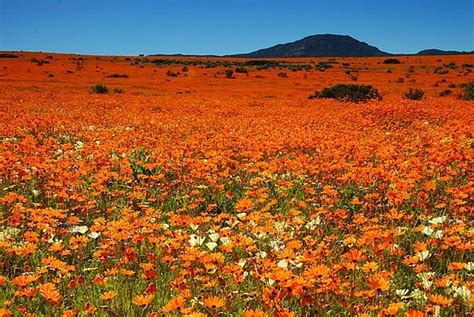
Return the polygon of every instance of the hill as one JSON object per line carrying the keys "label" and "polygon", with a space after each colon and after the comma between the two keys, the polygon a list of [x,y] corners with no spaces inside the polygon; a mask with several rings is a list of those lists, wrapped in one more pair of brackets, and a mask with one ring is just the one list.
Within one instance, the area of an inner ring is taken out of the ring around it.
{"label": "hill", "polygon": [[234,57],[259,58],[272,58],[295,57],[373,57],[390,55],[369,44],[357,40],[347,35],[322,34],[309,36],[304,38],[290,43],[280,44],[248,53],[232,55]]}
{"label": "hill", "polygon": [[427,49],[419,52],[415,55],[427,56],[440,55],[459,55],[474,54],[474,51],[469,52],[461,51],[447,51],[436,49]]}

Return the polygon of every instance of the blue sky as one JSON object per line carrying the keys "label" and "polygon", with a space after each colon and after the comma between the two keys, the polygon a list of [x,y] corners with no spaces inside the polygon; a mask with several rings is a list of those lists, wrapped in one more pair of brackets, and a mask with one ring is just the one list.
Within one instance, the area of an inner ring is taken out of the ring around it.
{"label": "blue sky", "polygon": [[474,0],[324,0],[320,1],[284,0],[181,0],[137,0],[133,1],[69,0],[0,0],[0,50],[14,50],[126,55],[162,53],[209,54],[227,54],[247,52],[277,44],[296,40],[308,35],[325,33],[346,34],[392,53],[413,53],[426,48],[465,50],[474,50]]}

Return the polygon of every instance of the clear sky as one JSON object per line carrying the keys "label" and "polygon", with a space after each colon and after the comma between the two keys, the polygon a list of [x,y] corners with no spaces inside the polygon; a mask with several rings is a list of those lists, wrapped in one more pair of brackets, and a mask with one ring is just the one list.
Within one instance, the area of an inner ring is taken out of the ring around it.
{"label": "clear sky", "polygon": [[293,41],[312,34],[346,34],[391,53],[413,53],[423,49],[434,48],[449,50],[474,50],[474,0],[315,0],[311,1],[294,0],[135,0],[0,0],[0,50],[14,50],[128,55],[161,53],[208,54],[230,54],[247,52],[281,43]]}

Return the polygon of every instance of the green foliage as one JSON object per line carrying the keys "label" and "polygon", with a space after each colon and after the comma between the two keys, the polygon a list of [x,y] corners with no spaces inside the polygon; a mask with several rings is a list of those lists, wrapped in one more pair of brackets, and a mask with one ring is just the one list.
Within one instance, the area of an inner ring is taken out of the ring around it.
{"label": "green foliage", "polygon": [[440,96],[445,97],[443,96],[448,96],[452,94],[452,90],[448,89],[441,91],[439,95]]}
{"label": "green foliage", "polygon": [[226,77],[230,79],[233,78],[233,73],[235,72],[231,69],[226,69],[225,72]]}
{"label": "green foliage", "polygon": [[167,76],[170,77],[177,77],[178,75],[179,74],[170,70],[169,69],[166,73]]}
{"label": "green foliage", "polygon": [[34,56],[31,60],[32,63],[36,63],[38,67],[39,66],[42,66],[43,64],[47,64],[51,63],[47,60],[44,60],[38,59],[35,57]]}
{"label": "green foliage", "polygon": [[309,96],[309,99],[322,98],[327,98],[336,99],[341,101],[356,102],[366,102],[372,99],[380,100],[382,98],[377,89],[374,88],[370,85],[343,84],[342,84],[340,84],[327,88],[325,88],[319,92],[317,91],[313,94]]}
{"label": "green foliage", "polygon": [[128,75],[126,74],[122,74],[114,73],[109,75],[106,77],[113,78],[128,78]]}
{"label": "green foliage", "polygon": [[99,94],[107,94],[109,91],[108,87],[104,84],[98,83],[91,87],[91,91],[94,93]]}
{"label": "green foliage", "polygon": [[421,100],[425,94],[423,90],[417,88],[413,89],[414,88],[408,88],[410,89],[406,92],[405,92],[404,96],[406,99],[415,100]]}
{"label": "green foliage", "polygon": [[401,64],[400,60],[399,60],[395,58],[390,58],[386,59],[382,62],[385,64]]}
{"label": "green foliage", "polygon": [[474,100],[474,81],[471,82],[466,84],[464,90],[464,97],[462,97],[466,100]]}
{"label": "green foliage", "polygon": [[0,58],[18,58],[19,56],[14,54],[4,53],[0,53]]}
{"label": "green foliage", "polygon": [[320,71],[325,71],[326,69],[333,68],[333,67],[330,62],[319,62],[316,66],[315,68]]}
{"label": "green foliage", "polygon": [[242,66],[238,66],[240,67],[236,67],[235,72],[238,73],[243,73],[248,74],[248,69]]}

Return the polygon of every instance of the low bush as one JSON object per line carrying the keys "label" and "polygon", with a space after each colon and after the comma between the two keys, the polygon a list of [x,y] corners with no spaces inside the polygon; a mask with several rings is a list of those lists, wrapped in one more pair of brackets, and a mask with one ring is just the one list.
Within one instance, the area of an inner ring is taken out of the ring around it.
{"label": "low bush", "polygon": [[339,84],[334,86],[317,91],[313,94],[309,96],[309,99],[322,98],[329,98],[336,99],[341,101],[356,102],[366,102],[372,99],[380,100],[382,98],[377,89],[374,88],[370,85],[343,84],[342,84]]}
{"label": "low bush", "polygon": [[243,73],[248,74],[248,69],[244,67],[240,66],[238,67],[236,67],[235,70],[236,73]]}
{"label": "low bush", "polygon": [[466,84],[464,88],[464,94],[463,98],[466,100],[474,100],[474,81],[471,82]]}
{"label": "low bush", "polygon": [[414,88],[408,88],[410,89],[406,92],[405,92],[404,96],[406,99],[415,100],[421,100],[425,94],[423,90],[417,88],[413,89]]}
{"label": "low bush", "polygon": [[444,90],[439,93],[439,96],[444,97],[444,96],[448,96],[452,94],[452,90],[448,89]]}
{"label": "low bush", "polygon": [[6,53],[0,53],[0,58],[18,58],[19,56],[14,54]]}
{"label": "low bush", "polygon": [[226,77],[230,79],[233,78],[233,70],[231,69],[226,69],[225,73]]}
{"label": "low bush", "polygon": [[399,60],[395,58],[390,58],[386,59],[382,62],[385,64],[401,64],[400,60]]}
{"label": "low bush", "polygon": [[96,84],[91,87],[91,91],[94,93],[99,94],[107,94],[109,91],[108,87],[106,85],[98,83],[99,84]]}
{"label": "low bush", "polygon": [[169,69],[166,73],[167,76],[170,77],[177,77],[178,75],[179,74],[170,70]]}
{"label": "low bush", "polygon": [[113,78],[128,78],[128,75],[126,74],[122,74],[114,73],[109,75],[106,77]]}

